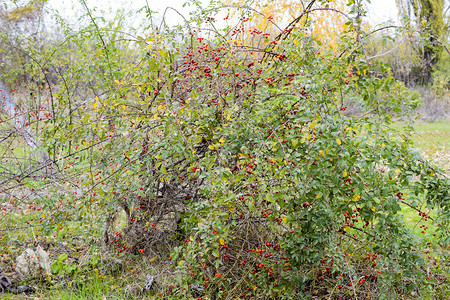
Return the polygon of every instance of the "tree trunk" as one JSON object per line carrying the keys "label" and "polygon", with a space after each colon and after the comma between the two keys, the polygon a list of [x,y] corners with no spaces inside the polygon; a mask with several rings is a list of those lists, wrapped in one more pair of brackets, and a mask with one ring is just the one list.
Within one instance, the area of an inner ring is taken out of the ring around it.
{"label": "tree trunk", "polygon": [[[3,82],[0,81],[0,111],[6,114],[9,121],[8,124],[12,133],[19,136],[23,139],[24,143],[31,150],[31,154],[41,166],[49,165],[45,169],[45,175],[48,176],[53,175],[56,171],[54,163],[50,160],[48,155],[40,145],[39,139],[35,136],[26,121],[25,113],[16,105]],[[4,137],[3,141],[8,138]]]}

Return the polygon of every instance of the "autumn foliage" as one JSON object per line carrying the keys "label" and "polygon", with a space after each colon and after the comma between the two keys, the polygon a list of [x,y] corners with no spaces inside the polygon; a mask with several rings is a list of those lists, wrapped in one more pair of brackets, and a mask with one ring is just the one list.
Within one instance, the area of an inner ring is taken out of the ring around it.
{"label": "autumn foliage", "polygon": [[[49,211],[29,222],[61,238],[71,235],[69,225],[80,224],[118,256],[146,256],[156,263],[172,265],[171,285],[159,297],[186,299],[192,292],[191,285],[203,285],[206,293],[224,299],[240,298],[257,299],[262,298],[293,299],[332,296],[344,298],[372,294],[386,298],[418,288],[431,277],[439,277],[444,255],[439,249],[449,247],[449,180],[413,150],[408,135],[391,128],[393,117],[401,118],[418,104],[405,87],[386,74],[387,66],[366,59],[365,34],[359,19],[361,7],[353,2],[312,1],[305,6],[273,1],[259,1],[257,8],[231,3],[217,10],[228,18],[239,21],[236,26],[221,30],[216,15],[203,18],[212,10],[199,11],[199,19],[183,29],[186,33],[182,40],[175,32],[153,29],[148,35],[131,37],[118,31],[102,30],[94,23],[88,30],[68,35],[63,43],[75,51],[76,61],[56,49],[39,54],[48,62],[58,57],[48,68],[58,70],[60,81],[40,110],[28,115],[30,126],[40,132],[44,147],[50,158],[43,166],[57,168],[51,175],[43,175],[41,162],[32,164],[32,171],[17,170],[10,166],[11,175],[5,176],[5,191],[10,195],[19,189],[36,190],[35,196],[26,199]],[[408,229],[401,211],[406,206],[414,208],[424,224],[438,236],[434,250],[429,250],[429,240]],[[359,107],[355,113],[347,111],[350,105]],[[84,99],[82,88],[91,96]]]}

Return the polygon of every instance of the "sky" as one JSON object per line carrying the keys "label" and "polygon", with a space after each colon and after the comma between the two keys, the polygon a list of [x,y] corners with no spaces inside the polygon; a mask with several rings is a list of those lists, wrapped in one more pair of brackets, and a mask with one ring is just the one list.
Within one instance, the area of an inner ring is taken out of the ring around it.
{"label": "sky", "polygon": [[368,11],[369,11],[369,18],[370,22],[374,24],[379,23],[385,22],[392,19],[395,23],[399,23],[398,14],[398,9],[396,5],[396,0],[371,0]]}
{"label": "sky", "polygon": [[[172,7],[180,11],[181,13],[186,14],[190,11],[187,7],[182,7],[184,0],[112,0],[85,0],[89,8],[96,7],[106,12],[111,11],[115,11],[119,9],[124,8],[131,10],[138,10],[144,7],[148,4],[153,11],[158,11],[161,15],[167,7]],[[79,0],[49,0],[48,7],[59,11],[63,17],[70,18],[75,15],[75,11],[83,11],[83,7]],[[174,11],[169,11],[168,13],[170,18],[176,22],[182,22],[182,18]]]}
{"label": "sky", "polygon": [[[152,10],[154,10],[162,12],[168,6],[173,7],[185,15],[189,11],[187,8],[183,8],[182,5],[186,0],[112,0],[86,0],[88,6],[92,7],[96,6],[106,11],[111,10],[116,10],[120,8],[139,9],[145,6],[147,2]],[[398,22],[398,10],[396,6],[395,0],[371,0],[369,7],[369,22],[375,24],[385,22],[391,19],[396,23]],[[70,18],[74,15],[74,11],[79,11],[83,9],[79,0],[49,0],[49,7],[57,10],[65,17]],[[181,18],[176,13],[171,11],[169,17],[172,21],[177,23],[181,22]],[[207,0],[202,1],[207,3]]]}

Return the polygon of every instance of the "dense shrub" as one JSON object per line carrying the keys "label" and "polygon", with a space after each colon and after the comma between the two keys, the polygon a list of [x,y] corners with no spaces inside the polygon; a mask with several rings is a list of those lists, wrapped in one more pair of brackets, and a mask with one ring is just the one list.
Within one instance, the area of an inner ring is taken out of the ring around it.
{"label": "dense shrub", "polygon": [[[303,14],[276,36],[247,26],[245,16],[230,32],[214,30],[214,18],[207,18],[208,34],[191,24],[183,41],[177,35],[154,30],[147,37],[132,36],[99,27],[94,18],[91,27],[76,33],[70,32],[63,44],[42,54],[42,59],[60,72],[61,82],[38,113],[31,109],[27,116],[32,127],[39,131],[51,161],[14,169],[3,180],[5,193],[12,195],[19,190],[33,192],[13,205],[32,203],[44,211],[36,225],[60,238],[71,236],[71,227],[77,224],[121,256],[127,253],[159,258],[173,264],[174,280],[168,291],[170,298],[184,298],[193,291],[191,285],[204,285],[206,293],[224,298],[261,298],[266,296],[289,299],[323,295],[331,290],[339,297],[362,295],[373,286],[376,297],[389,297],[410,289],[415,290],[439,271],[446,252],[428,249],[426,240],[410,231],[401,212],[403,206],[413,207],[438,237],[438,244],[448,247],[449,181],[439,170],[425,162],[411,146],[408,136],[391,128],[393,112],[401,117],[417,106],[417,101],[386,72],[386,66],[366,59],[363,33],[350,19],[340,38],[337,51],[327,50],[318,38],[301,26]],[[239,43],[239,36],[248,32],[261,37],[259,45]],[[356,102],[361,109],[358,115],[346,113],[345,101]],[[37,178],[37,171],[47,167],[57,168],[57,172]],[[80,86],[90,90],[91,99],[76,96]],[[312,6],[310,14],[327,8]],[[63,53],[69,48],[79,50],[71,55]],[[350,3],[355,15],[360,8]]]}

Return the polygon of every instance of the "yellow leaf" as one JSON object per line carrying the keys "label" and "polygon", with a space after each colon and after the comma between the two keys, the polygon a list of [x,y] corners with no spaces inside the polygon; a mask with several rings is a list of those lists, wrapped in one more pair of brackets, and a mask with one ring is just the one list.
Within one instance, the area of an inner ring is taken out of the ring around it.
{"label": "yellow leaf", "polygon": [[219,241],[220,245],[224,245],[225,243],[224,239],[222,238],[221,237]]}
{"label": "yellow leaf", "polygon": [[208,147],[210,150],[214,150],[215,148],[213,145],[209,145]]}
{"label": "yellow leaf", "polygon": [[154,261],[157,257],[156,255],[155,257],[151,258],[150,261]]}
{"label": "yellow leaf", "polygon": [[219,140],[220,143],[224,143],[225,141],[225,140],[222,136]]}
{"label": "yellow leaf", "polygon": [[94,110],[97,106],[99,102],[99,99],[97,95],[95,98],[96,101],[93,105]]}
{"label": "yellow leaf", "polygon": [[348,175],[349,174],[345,171],[343,171],[343,178],[347,177]]}
{"label": "yellow leaf", "polygon": [[338,145],[341,145],[342,142],[341,141],[338,137],[336,140],[336,141]]}
{"label": "yellow leaf", "polygon": [[158,108],[158,111],[162,109],[162,105],[158,105],[157,110]]}
{"label": "yellow leaf", "polygon": [[298,46],[299,45],[299,41],[296,39],[295,38],[293,42],[295,46]]}
{"label": "yellow leaf", "polygon": [[323,150],[320,150],[319,152],[323,157],[325,154]]}
{"label": "yellow leaf", "polygon": [[371,209],[373,211],[375,211],[376,209],[373,205]]}
{"label": "yellow leaf", "polygon": [[354,201],[356,201],[360,199],[362,197],[358,194],[355,194],[352,199]]}
{"label": "yellow leaf", "polygon": [[158,115],[156,114],[152,117],[156,120],[158,119]]}
{"label": "yellow leaf", "polygon": [[153,48],[152,47],[152,43],[149,43],[147,47],[149,49]]}
{"label": "yellow leaf", "polygon": [[181,266],[184,262],[184,260],[180,260],[178,263],[178,266]]}
{"label": "yellow leaf", "polygon": [[124,105],[122,105],[122,107],[125,111],[126,110],[126,106]]}
{"label": "yellow leaf", "polygon": [[347,232],[350,232],[351,228],[348,226],[346,226],[345,229]]}
{"label": "yellow leaf", "polygon": [[287,224],[287,217],[283,217],[282,219],[285,224]]}
{"label": "yellow leaf", "polygon": [[320,192],[318,195],[317,193],[316,199],[319,199],[322,195]]}
{"label": "yellow leaf", "polygon": [[227,115],[226,119],[229,120],[231,119],[231,114],[227,114]]}

